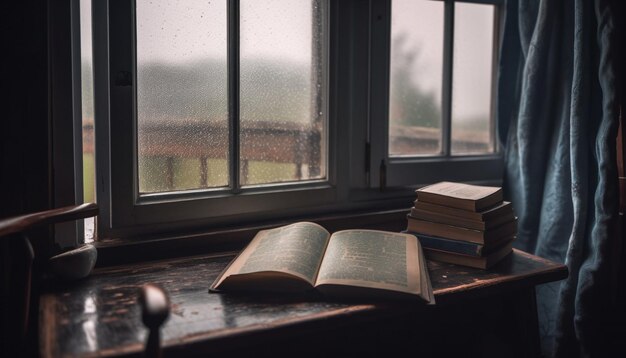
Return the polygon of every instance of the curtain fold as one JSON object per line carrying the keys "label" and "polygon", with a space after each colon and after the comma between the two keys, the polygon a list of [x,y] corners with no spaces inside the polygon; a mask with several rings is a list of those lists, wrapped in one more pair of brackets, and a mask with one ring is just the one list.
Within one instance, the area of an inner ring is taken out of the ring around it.
{"label": "curtain fold", "polygon": [[610,252],[612,241],[617,240],[618,196],[616,153],[616,140],[618,123],[614,17],[610,1],[560,0],[529,1],[507,0],[506,17],[499,68],[497,117],[499,138],[505,149],[504,189],[506,198],[512,201],[519,219],[517,248],[566,264],[570,273],[565,281],[539,286],[537,296],[543,350],[550,355],[565,357],[580,355],[599,356],[616,344],[615,323],[611,320],[610,279],[613,262]]}

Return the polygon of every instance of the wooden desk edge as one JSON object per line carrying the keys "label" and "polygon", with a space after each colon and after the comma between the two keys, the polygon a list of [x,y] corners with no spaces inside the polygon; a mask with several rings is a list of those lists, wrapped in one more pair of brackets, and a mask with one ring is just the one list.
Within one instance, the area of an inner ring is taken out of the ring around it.
{"label": "wooden desk edge", "polygon": [[[229,328],[183,336],[162,342],[167,353],[174,352],[183,347],[188,350],[192,346],[202,351],[217,341],[229,341],[238,337],[254,335],[254,341],[279,331],[289,333],[295,325],[303,329],[313,329],[319,324],[327,324],[330,320],[335,321],[348,317],[355,319],[381,318],[397,315],[399,311],[391,309],[384,303],[379,304],[357,304],[344,308],[331,310],[304,317],[292,317],[271,322],[254,324],[242,327]],[[492,295],[494,290],[499,291],[533,287],[540,284],[559,280],[568,277],[568,270],[566,266],[516,250],[515,254],[544,263],[547,267],[529,271],[522,275],[509,277],[504,281],[500,278],[487,279],[456,287],[435,290],[437,305],[446,305],[462,299]],[[57,324],[55,314],[56,296],[52,293],[42,294],[40,313],[40,317],[42,324],[40,328],[40,354],[45,357],[53,357],[57,351],[54,331]],[[127,345],[86,354],[86,356],[118,356],[137,355],[143,350],[143,344],[134,343]],[[99,274],[104,274],[121,271],[126,268],[109,268],[99,270]],[[221,257],[233,255],[229,253],[210,257]],[[194,258],[207,257],[204,255],[199,255]],[[534,276],[532,282],[526,279]],[[191,257],[184,260],[190,260],[195,259]]]}
{"label": "wooden desk edge", "polygon": [[[566,265],[558,263],[536,256],[530,254],[520,250],[513,249],[514,254],[522,256],[532,260],[541,262],[550,267],[549,269],[545,267],[527,272],[523,275],[519,275],[508,278],[504,281],[499,278],[495,278],[475,281],[470,284],[437,290],[434,291],[436,298],[438,304],[446,304],[454,302],[457,295],[463,293],[463,299],[481,297],[491,294],[489,288],[497,285],[498,290],[508,290],[525,287],[530,285],[534,286],[542,284],[561,280],[568,277],[569,271]],[[532,283],[522,284],[528,277],[535,277]],[[478,292],[476,295],[469,292]],[[484,289],[479,292],[478,289]]]}

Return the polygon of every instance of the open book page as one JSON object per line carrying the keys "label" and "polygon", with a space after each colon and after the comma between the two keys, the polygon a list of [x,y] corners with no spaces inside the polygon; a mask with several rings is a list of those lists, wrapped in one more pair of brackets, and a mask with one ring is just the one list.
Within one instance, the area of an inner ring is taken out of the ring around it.
{"label": "open book page", "polygon": [[222,275],[218,282],[214,286],[218,286],[230,276],[272,272],[286,273],[308,281],[312,287],[323,256],[330,235],[322,226],[308,222],[300,222],[294,224],[274,229],[260,231],[251,242]]}
{"label": "open book page", "polygon": [[316,286],[325,285],[345,285],[370,288],[375,288],[415,294],[421,294],[420,263],[418,257],[417,241],[414,236],[404,234],[369,230],[348,230],[336,232],[330,239],[316,282]]}
{"label": "open book page", "polygon": [[435,303],[435,299],[429,274],[424,252],[418,239],[417,241],[418,258],[421,275],[421,281],[420,279],[421,287],[421,295],[429,304],[434,305]]}

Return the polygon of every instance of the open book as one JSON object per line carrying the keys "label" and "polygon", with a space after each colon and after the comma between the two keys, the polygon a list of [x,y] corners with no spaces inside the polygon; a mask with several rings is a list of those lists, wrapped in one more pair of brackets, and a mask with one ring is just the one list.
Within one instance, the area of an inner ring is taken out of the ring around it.
{"label": "open book", "polygon": [[331,234],[322,227],[306,221],[293,224],[269,230],[260,231],[244,250],[239,254],[214,282],[210,288],[210,292],[233,291],[303,291],[314,289],[325,295],[338,297],[407,298],[421,299],[429,303],[434,303],[434,298],[424,256],[418,240],[412,235],[400,233],[370,230],[345,230]]}

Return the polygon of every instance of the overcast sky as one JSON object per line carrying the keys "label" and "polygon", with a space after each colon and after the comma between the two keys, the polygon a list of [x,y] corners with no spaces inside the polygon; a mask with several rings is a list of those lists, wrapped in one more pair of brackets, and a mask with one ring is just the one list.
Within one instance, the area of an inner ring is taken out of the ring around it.
{"label": "overcast sky", "polygon": [[[485,114],[485,109],[489,107],[491,70],[491,51],[493,31],[493,6],[462,3],[456,3],[455,14],[454,50],[455,58],[453,111],[461,117],[471,117]],[[423,0],[394,0],[392,12],[392,36],[402,33],[407,34],[409,39],[406,47],[413,47],[419,50],[419,55],[413,66],[413,79],[422,89],[436,94],[437,98],[441,99],[444,4],[443,2]]]}
{"label": "overcast sky", "polygon": [[[139,63],[155,61],[181,63],[207,58],[226,58],[227,41],[226,0],[137,0],[137,50]],[[241,58],[261,57],[305,63],[310,62],[311,15],[310,0],[241,0]],[[455,31],[454,113],[470,117],[484,113],[489,101],[491,72],[491,40],[493,32],[493,6],[457,3]],[[394,33],[403,32],[409,34],[409,45],[418,48],[420,55],[414,66],[413,73],[415,81],[423,89],[433,92],[440,100],[443,32],[443,2],[422,0],[395,0],[392,18]],[[82,17],[90,12],[89,1],[82,0],[81,5]],[[82,38],[83,54],[91,48],[89,38]],[[81,23],[83,29],[91,24]]]}
{"label": "overcast sky", "polygon": [[[139,0],[137,4],[138,31],[138,61],[152,61],[181,62],[206,58],[226,58],[227,16],[225,0],[181,0],[177,1]],[[241,52],[242,57],[254,54],[259,57],[306,62],[310,61],[311,15],[311,0],[271,0],[267,1],[249,0],[241,0],[240,18]]]}

